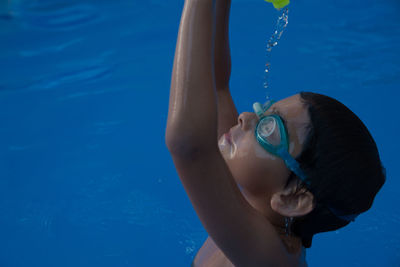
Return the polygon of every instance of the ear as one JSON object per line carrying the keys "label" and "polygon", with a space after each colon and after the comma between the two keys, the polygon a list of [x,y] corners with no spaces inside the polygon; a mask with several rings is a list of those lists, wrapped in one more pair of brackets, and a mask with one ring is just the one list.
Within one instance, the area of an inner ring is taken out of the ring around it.
{"label": "ear", "polygon": [[313,202],[314,198],[312,193],[303,189],[296,193],[294,193],[294,188],[290,188],[285,190],[274,193],[271,198],[271,208],[276,212],[286,217],[294,217],[303,216],[309,213],[313,210],[314,206]]}

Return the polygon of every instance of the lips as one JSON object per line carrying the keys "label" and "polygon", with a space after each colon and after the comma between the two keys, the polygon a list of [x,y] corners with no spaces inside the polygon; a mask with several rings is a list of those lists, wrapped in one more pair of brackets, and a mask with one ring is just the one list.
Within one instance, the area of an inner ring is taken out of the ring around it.
{"label": "lips", "polygon": [[225,132],[224,136],[226,140],[227,140],[229,144],[232,144],[232,138],[230,132],[226,133]]}

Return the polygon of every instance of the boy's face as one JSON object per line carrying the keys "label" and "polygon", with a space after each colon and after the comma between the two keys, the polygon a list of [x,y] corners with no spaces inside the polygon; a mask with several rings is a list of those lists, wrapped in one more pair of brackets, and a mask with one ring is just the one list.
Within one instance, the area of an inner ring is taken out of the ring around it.
{"label": "boy's face", "polygon": [[[238,117],[238,124],[230,129],[230,142],[223,134],[218,143],[220,151],[237,183],[247,192],[254,194],[266,194],[270,196],[279,190],[283,189],[290,172],[282,159],[266,151],[257,141],[254,132],[259,119],[255,113],[245,112]],[[279,111],[286,124],[289,141],[289,153],[295,158],[301,153],[303,144],[307,136],[307,127],[310,121],[307,109],[301,101],[300,95],[298,94],[274,103],[265,113],[266,115]]]}

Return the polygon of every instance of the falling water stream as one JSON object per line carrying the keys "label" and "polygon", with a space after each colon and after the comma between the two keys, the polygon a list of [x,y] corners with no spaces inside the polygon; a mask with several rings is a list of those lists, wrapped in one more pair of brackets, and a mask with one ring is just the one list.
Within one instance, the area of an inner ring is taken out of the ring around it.
{"label": "falling water stream", "polygon": [[[271,54],[272,48],[276,46],[282,35],[288,23],[288,8],[284,8],[285,9],[281,10],[282,14],[278,17],[274,32],[267,42],[266,49],[266,61],[264,75],[264,89],[268,90],[269,84],[269,73],[271,69]],[[267,100],[269,99],[268,92],[267,94]]]}

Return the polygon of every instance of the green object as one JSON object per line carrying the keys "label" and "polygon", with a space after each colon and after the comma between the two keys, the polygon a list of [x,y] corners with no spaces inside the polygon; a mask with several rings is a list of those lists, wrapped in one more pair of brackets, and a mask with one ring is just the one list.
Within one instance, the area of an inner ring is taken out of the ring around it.
{"label": "green object", "polygon": [[273,4],[273,5],[276,9],[280,9],[286,6],[290,3],[290,0],[265,0],[265,1]]}

